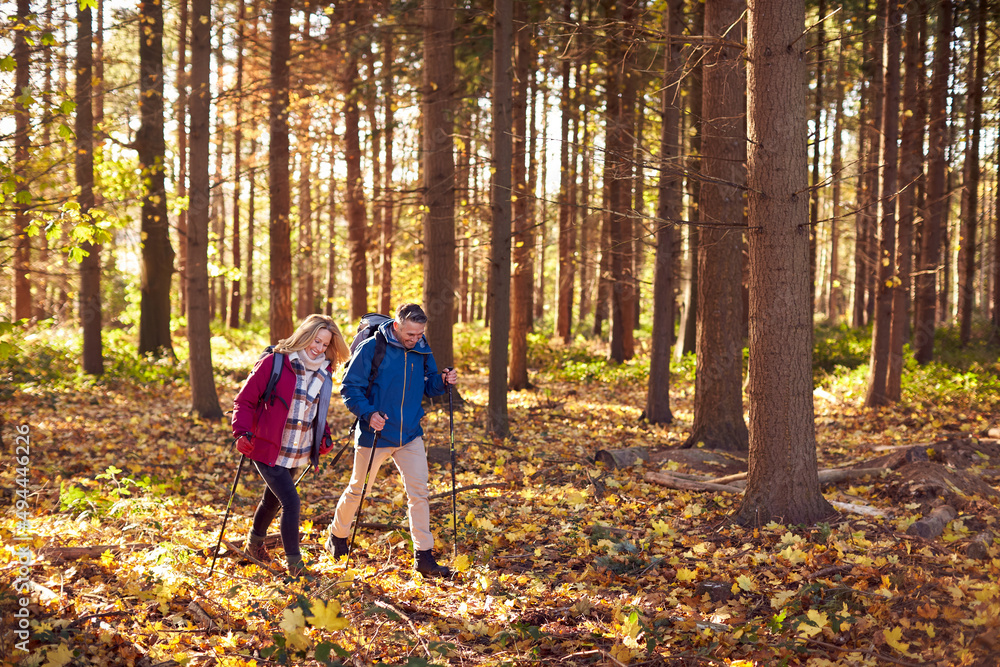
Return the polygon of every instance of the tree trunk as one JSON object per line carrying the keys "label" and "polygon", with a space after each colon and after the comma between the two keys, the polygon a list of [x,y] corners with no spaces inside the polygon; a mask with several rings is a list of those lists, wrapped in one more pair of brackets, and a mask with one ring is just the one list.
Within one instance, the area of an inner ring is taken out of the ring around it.
{"label": "tree trunk", "polygon": [[[75,124],[76,142],[75,175],[80,192],[78,196],[81,217],[87,221],[94,206],[94,158],[92,88],[92,10],[88,7],[78,10],[77,20],[78,30],[76,62],[75,66],[76,80],[75,88],[76,118]],[[80,264],[80,314],[83,336],[82,365],[85,372],[92,375],[103,375],[102,320],[100,265],[101,246],[97,243],[85,242],[81,245],[85,255]]]}
{"label": "tree trunk", "polygon": [[[188,199],[187,171],[188,165],[187,143],[188,139],[188,93],[187,64],[189,0],[179,0],[179,20],[177,54],[178,59],[175,80],[177,95],[175,111],[177,130],[177,171],[175,179],[178,199]],[[181,313],[187,313],[187,253],[188,207],[182,207],[178,213],[177,222],[178,249],[177,256],[177,272],[179,280],[179,305]]]}
{"label": "tree trunk", "polygon": [[878,274],[875,290],[875,310],[868,382],[865,405],[871,407],[889,404],[888,381],[891,324],[893,304],[900,282],[895,269],[896,229],[896,198],[898,179],[898,157],[901,33],[901,13],[896,2],[885,2],[883,53],[883,109],[880,136],[879,162],[881,166],[880,191],[884,195],[878,199],[878,234],[879,244],[877,268]]}
{"label": "tree trunk", "polygon": [[527,365],[527,336],[530,317],[534,239],[533,228],[534,221],[530,219],[529,196],[527,178],[527,83],[531,62],[531,27],[527,20],[527,8],[524,0],[515,0],[516,50],[516,83],[513,87],[512,104],[513,135],[512,140],[512,179],[515,195],[512,214],[514,230],[512,256],[510,353],[508,377],[508,390],[521,390],[529,387]]}
{"label": "tree trunk", "polygon": [[962,191],[962,221],[959,241],[958,270],[958,312],[961,344],[966,345],[971,339],[971,330],[974,305],[976,252],[978,228],[978,207],[980,174],[979,155],[982,121],[983,76],[985,65],[986,13],[985,0],[979,0],[971,10],[970,22],[977,27],[976,49],[970,51],[968,98],[966,112],[967,119],[971,115],[971,126],[966,144],[964,166],[964,181]]}
{"label": "tree trunk", "polygon": [[203,418],[219,419],[222,415],[214,381],[210,341],[211,337],[210,322],[208,260],[208,235],[210,196],[209,164],[210,104],[211,0],[192,0],[190,131],[190,158],[191,194],[188,237],[188,314],[189,368],[192,397],[192,409]]}
{"label": "tree trunk", "polygon": [[247,268],[246,272],[243,322],[248,324],[253,318],[255,243],[255,222],[256,172],[257,156],[256,158],[257,140],[255,136],[251,139],[249,152],[250,160],[252,165],[247,172],[248,186],[247,246]]}
{"label": "tree trunk", "polygon": [[914,338],[913,345],[916,360],[922,365],[932,361],[937,309],[937,275],[948,194],[946,190],[946,168],[948,79],[950,70],[950,44],[952,28],[952,6],[950,0],[940,0],[938,7],[938,27],[930,94],[926,188],[924,218],[921,234],[921,250],[916,282]]}
{"label": "tree trunk", "polygon": [[685,444],[690,447],[703,443],[707,448],[746,452],[748,445],[748,431],[743,417],[742,394],[742,340],[743,306],[740,277],[743,273],[743,231],[745,227],[742,187],[746,182],[743,157],[747,151],[743,120],[746,108],[744,71],[739,48],[730,45],[744,42],[742,14],[746,5],[740,0],[707,0],[705,7],[705,36],[725,41],[711,45],[704,60],[702,170],[706,178],[701,185],[699,213],[702,226],[698,258],[698,307],[695,402],[692,432]]}
{"label": "tree trunk", "polygon": [[491,234],[492,249],[489,299],[492,312],[490,318],[490,369],[486,432],[495,438],[506,438],[510,433],[507,406],[507,368],[509,331],[511,318],[510,307],[511,256],[510,252],[511,232],[512,138],[512,64],[511,53],[513,46],[513,0],[494,0],[493,61],[493,129],[492,136],[493,170],[491,188],[492,227]]}
{"label": "tree trunk", "polygon": [[[234,143],[233,150],[234,161],[233,172],[234,176],[232,254],[234,274],[230,286],[229,328],[240,328],[241,294],[241,274],[242,258],[240,220],[242,176],[242,152],[243,124],[242,115],[243,101],[237,98],[235,105]],[[244,52],[245,42],[246,4],[245,0],[239,0],[238,7],[236,46],[237,53],[236,70],[236,89],[238,96],[243,90]]]}
{"label": "tree trunk", "polygon": [[344,146],[346,166],[346,181],[345,185],[351,279],[351,320],[356,321],[368,312],[367,291],[367,232],[366,205],[364,195],[364,181],[361,165],[359,91],[360,87],[357,57],[351,57],[346,64],[343,93],[345,98],[344,117]]}
{"label": "tree trunk", "polygon": [[835,96],[834,126],[831,156],[831,177],[832,181],[831,194],[832,204],[829,283],[828,292],[829,300],[827,308],[828,321],[832,324],[838,323],[842,314],[843,300],[842,282],[840,272],[841,195],[842,191],[841,183],[843,178],[842,137],[843,127],[843,110],[846,84],[845,45],[842,29],[838,43],[838,60]]}
{"label": "tree trunk", "polygon": [[29,319],[32,315],[32,298],[30,276],[30,263],[31,242],[27,230],[30,220],[29,215],[31,196],[28,186],[33,180],[28,174],[30,146],[29,126],[30,122],[29,104],[23,99],[30,94],[30,55],[28,43],[28,28],[31,17],[29,0],[17,0],[17,23],[22,29],[13,31],[16,88],[15,92],[14,113],[15,117],[14,160],[13,170],[16,183],[14,202],[14,234],[16,238],[14,256],[14,320]]}
{"label": "tree trunk", "polygon": [[164,95],[163,40],[163,12],[161,3],[146,1],[139,3],[140,17],[139,45],[140,75],[139,111],[141,123],[135,139],[144,186],[141,215],[142,245],[141,295],[138,352],[159,357],[173,355],[170,325],[170,297],[174,252],[170,242],[165,183]]}
{"label": "tree trunk", "polygon": [[[561,110],[559,220],[558,244],[559,252],[557,278],[557,294],[556,335],[565,342],[570,341],[572,329],[572,302],[574,282],[574,241],[573,208],[574,202],[570,201],[571,187],[571,179],[574,175],[570,163],[570,123],[575,111],[571,105],[571,64],[569,58],[563,58],[561,65],[561,87],[560,106]],[[571,24],[572,0],[563,0],[563,20],[566,26]]]}
{"label": "tree trunk", "polygon": [[391,30],[384,30],[382,34],[384,107],[385,145],[385,169],[381,226],[381,241],[380,312],[391,313],[392,288],[393,222],[395,197],[392,188],[392,172],[394,168],[393,150],[394,116],[393,60],[394,46]]}
{"label": "tree trunk", "polygon": [[812,524],[835,513],[822,495],[817,474],[812,385],[812,300],[810,292],[809,233],[803,223],[808,220],[808,199],[799,195],[807,188],[806,107],[803,86],[805,57],[802,40],[805,17],[804,0],[750,0],[748,18],[748,178],[750,297],[750,358],[748,392],[751,429],[747,487],[735,517],[745,525],[761,526],[772,520],[790,524]]}
{"label": "tree trunk", "polygon": [[301,117],[300,132],[298,136],[299,173],[298,194],[299,207],[297,268],[298,272],[298,296],[296,304],[296,315],[299,320],[303,320],[310,314],[314,312],[315,288],[313,264],[314,258],[312,183],[312,164],[313,142],[309,132],[313,119],[304,93],[299,102],[301,106]]}
{"label": "tree trunk", "polygon": [[660,169],[654,277],[653,328],[651,338],[650,366],[645,413],[648,422],[665,424],[673,421],[669,398],[670,380],[670,352],[674,326],[673,291],[673,268],[674,226],[680,222],[683,188],[682,172],[678,164],[681,156],[680,125],[681,83],[683,75],[683,64],[680,58],[680,37],[683,33],[683,0],[671,0],[666,6],[664,13],[664,25],[667,42],[664,46],[664,78],[661,102],[662,114]]}
{"label": "tree trunk", "polygon": [[[689,192],[687,221],[697,221],[699,217],[698,207],[700,198],[701,149],[702,145],[703,73],[700,56],[687,79],[690,87],[688,97],[691,121],[690,149],[686,151],[685,167],[688,174],[687,183]],[[698,249],[700,245],[700,228],[693,225],[687,225],[689,276],[683,290],[683,307],[681,313],[677,340],[674,349],[674,359],[679,362],[683,356],[695,352],[697,334],[696,334],[698,294]],[[692,23],[689,29],[690,34],[701,35],[704,31],[704,3],[698,2],[692,9]]]}
{"label": "tree trunk", "polygon": [[898,221],[897,226],[896,263],[900,284],[894,295],[890,341],[890,363],[886,388],[887,397],[892,401],[900,401],[904,343],[907,337],[910,312],[910,296],[913,259],[913,224],[917,184],[921,176],[925,120],[919,100],[924,76],[922,43],[919,36],[926,23],[926,6],[923,0],[918,0],[910,6],[907,20],[905,58],[906,70],[903,99],[904,109],[901,134],[899,173],[899,194],[897,204]]}
{"label": "tree trunk", "polygon": [[[215,160],[212,191],[210,195],[211,221],[215,242],[215,258],[219,271],[217,276],[210,278],[210,313],[212,318],[217,317],[222,324],[227,322],[227,310],[226,287],[224,267],[226,229],[223,167],[225,138],[226,130],[223,122],[222,97],[215,102],[218,112],[215,116],[216,123],[215,138],[213,144]],[[220,89],[224,87],[226,58],[224,50],[226,22],[224,8],[218,6],[215,23],[218,27],[214,55],[216,66],[216,84]]]}
{"label": "tree trunk", "polygon": [[329,167],[330,179],[328,189],[329,228],[328,233],[328,249],[325,315],[333,316],[333,303],[336,286],[336,272],[338,261],[337,255],[336,228],[337,213],[336,198],[337,187],[335,161],[336,135],[331,131],[330,144]]}
{"label": "tree trunk", "polygon": [[814,133],[813,138],[812,171],[810,206],[810,281],[812,298],[815,300],[817,280],[817,234],[819,229],[820,169],[820,157],[823,142],[822,131],[824,126],[822,122],[824,102],[824,76],[826,33],[825,29],[826,7],[826,0],[818,0],[818,13],[819,21],[816,27],[815,66],[815,84],[813,108]]}
{"label": "tree trunk", "polygon": [[[620,101],[607,105],[608,122],[607,156],[609,167],[605,171],[605,177],[611,180],[606,186],[608,197],[606,208],[609,216],[611,291],[611,325],[609,357],[619,364],[634,357],[634,341],[633,328],[635,301],[634,278],[632,274],[632,224],[629,212],[632,206],[632,157],[635,129],[634,112],[638,75],[633,69],[635,31],[635,0],[625,0],[623,5],[614,4],[614,12],[620,12],[621,30],[611,41],[609,62],[617,65],[609,70],[608,96],[620,94]],[[609,5],[616,0],[605,0]]]}
{"label": "tree trunk", "polygon": [[270,79],[269,130],[269,186],[270,278],[270,339],[272,343],[291,335],[294,329],[292,318],[291,275],[289,143],[288,116],[291,48],[290,50],[290,24],[291,0],[275,0],[272,7]]}
{"label": "tree trunk", "polygon": [[425,248],[423,300],[428,319],[425,335],[434,352],[439,367],[454,366],[453,338],[455,275],[455,182],[453,105],[454,83],[453,25],[455,13],[453,3],[430,0],[424,0],[424,90],[422,107],[424,152],[424,196],[425,212],[423,224]]}
{"label": "tree trunk", "polygon": [[[603,216],[590,210],[592,162],[588,151],[578,148],[590,145],[589,106],[591,97],[586,67],[577,67],[579,85],[572,104],[573,108],[574,139],[579,138],[574,144],[572,162],[574,166],[571,184],[571,227],[579,220],[579,282],[580,288],[579,311],[579,322],[584,323],[594,309],[595,287],[595,278],[599,279],[599,265],[594,259],[600,249],[600,232]],[[574,185],[577,179],[577,173],[579,182],[578,193]],[[576,95],[582,100],[582,105],[575,100]],[[578,173],[575,166],[578,159],[580,164]]]}

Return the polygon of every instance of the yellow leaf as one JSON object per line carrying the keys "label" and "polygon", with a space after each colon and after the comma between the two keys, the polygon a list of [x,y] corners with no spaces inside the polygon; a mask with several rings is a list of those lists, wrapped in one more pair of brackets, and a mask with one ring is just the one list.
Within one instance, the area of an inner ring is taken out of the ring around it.
{"label": "yellow leaf", "polygon": [[886,643],[893,648],[901,653],[906,654],[910,643],[900,641],[903,631],[902,627],[898,626],[891,630],[884,630],[883,635]]}
{"label": "yellow leaf", "polygon": [[106,567],[110,567],[114,561],[114,555],[110,550],[106,550],[101,554],[100,559],[101,564]]}
{"label": "yellow leaf", "polygon": [[466,554],[462,554],[455,558],[452,565],[455,570],[459,572],[463,572],[469,569],[470,565],[470,559]]}
{"label": "yellow leaf", "polygon": [[567,494],[566,499],[567,503],[571,505],[579,505],[585,503],[585,498],[583,494],[578,491],[573,491]]}
{"label": "yellow leaf", "polygon": [[283,619],[278,626],[288,634],[292,634],[305,625],[304,615],[301,609],[297,607],[290,609],[285,609],[283,613]]}
{"label": "yellow leaf", "polygon": [[743,574],[737,577],[736,582],[741,590],[748,592],[752,592],[757,590],[757,585],[751,576]]}
{"label": "yellow leaf", "polygon": [[42,667],[62,667],[70,662],[74,657],[71,649],[65,644],[61,644],[54,650],[48,651],[46,655],[47,660]]}
{"label": "yellow leaf", "polygon": [[698,577],[696,571],[685,568],[681,568],[677,570],[676,579],[681,582],[689,582],[694,580]]}
{"label": "yellow leaf", "polygon": [[316,599],[311,602],[311,607],[314,614],[305,619],[314,627],[320,628],[333,631],[345,628],[349,625],[348,620],[340,615],[341,607],[339,601],[335,600],[325,602],[322,600]]}
{"label": "yellow leaf", "polygon": [[817,611],[811,608],[807,613],[807,617],[820,628],[828,626],[828,617],[826,613]]}
{"label": "yellow leaf", "polygon": [[786,604],[788,600],[796,595],[796,591],[784,591],[777,594],[769,600],[773,609],[781,609]]}

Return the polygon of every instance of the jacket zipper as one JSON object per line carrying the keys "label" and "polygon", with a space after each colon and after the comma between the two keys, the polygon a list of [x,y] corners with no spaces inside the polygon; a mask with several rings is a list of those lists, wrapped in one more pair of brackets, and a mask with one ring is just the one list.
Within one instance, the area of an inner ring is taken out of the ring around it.
{"label": "jacket zipper", "polygon": [[408,358],[408,351],[404,350],[404,377],[403,390],[401,395],[400,412],[400,433],[398,441],[400,447],[406,444],[402,442],[403,429],[403,406],[405,399],[406,386],[407,382]]}

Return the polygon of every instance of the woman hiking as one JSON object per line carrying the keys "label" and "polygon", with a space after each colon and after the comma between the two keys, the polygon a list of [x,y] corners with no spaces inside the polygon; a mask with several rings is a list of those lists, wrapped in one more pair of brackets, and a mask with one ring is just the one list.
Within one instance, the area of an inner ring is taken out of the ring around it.
{"label": "woman hiking", "polygon": [[[294,469],[318,462],[318,456],[327,452],[332,446],[327,414],[333,383],[333,370],[349,358],[348,347],[340,330],[332,318],[318,314],[308,316],[290,337],[279,341],[272,352],[259,360],[234,400],[232,427],[238,451],[251,459],[266,485],[262,498],[257,506],[247,538],[247,552],[262,562],[270,562],[270,557],[263,542],[269,526],[281,509],[280,532],[289,574],[293,576],[308,576],[299,547],[300,500],[295,484]],[[282,363],[271,397],[265,397],[276,359]]]}

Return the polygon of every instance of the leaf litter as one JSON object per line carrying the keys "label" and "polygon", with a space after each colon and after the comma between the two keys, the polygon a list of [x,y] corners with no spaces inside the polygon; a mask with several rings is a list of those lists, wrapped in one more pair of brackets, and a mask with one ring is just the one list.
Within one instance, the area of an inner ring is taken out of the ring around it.
{"label": "leaf litter", "polygon": [[[278,664],[537,665],[993,665],[1000,662],[1000,549],[988,540],[984,558],[968,557],[966,548],[986,530],[997,536],[997,495],[968,492],[939,476],[926,481],[894,471],[824,486],[829,500],[879,509],[882,517],[846,512],[819,526],[734,526],[726,520],[740,499],[737,494],[670,489],[644,481],[644,471],[661,470],[707,478],[745,469],[739,460],[705,466],[710,456],[669,456],[690,428],[691,392],[678,389],[673,426],[650,426],[639,420],[644,388],[635,383],[568,383],[547,379],[543,388],[509,395],[513,438],[496,442],[482,437],[487,394],[484,376],[466,377],[461,390],[466,407],[456,413],[458,543],[452,543],[450,483],[447,410],[430,409],[424,426],[431,453],[432,520],[440,556],[457,571],[451,580],[427,580],[412,572],[405,497],[396,473],[385,468],[369,494],[351,563],[334,563],[322,548],[326,526],[349,474],[348,466],[324,467],[303,480],[303,549],[315,579],[292,580],[269,573],[234,550],[242,545],[262,484],[252,473],[240,479],[226,535],[213,578],[207,576],[237,461],[226,426],[187,416],[190,395],[184,386],[110,386],[72,392],[17,392],[5,408],[6,426],[28,424],[31,438],[30,587],[18,584],[14,511],[2,515],[0,658],[8,665],[255,665]],[[987,434],[989,415],[964,407],[962,415],[941,407],[919,417],[902,408],[869,411],[844,401],[816,404],[820,467],[865,467],[903,445],[921,445],[928,461],[996,489],[1000,452]],[[906,528],[943,501],[957,505],[957,516],[935,540],[907,535]],[[654,457],[614,470],[593,460],[598,449],[649,447]],[[27,654],[16,649],[15,613],[26,595],[32,632]],[[346,434],[351,419],[336,405],[330,414],[334,432]],[[12,500],[16,474],[9,458],[2,469],[4,494]],[[284,563],[279,540],[269,539],[278,567]],[[230,401],[238,385],[227,378],[222,402]]]}

